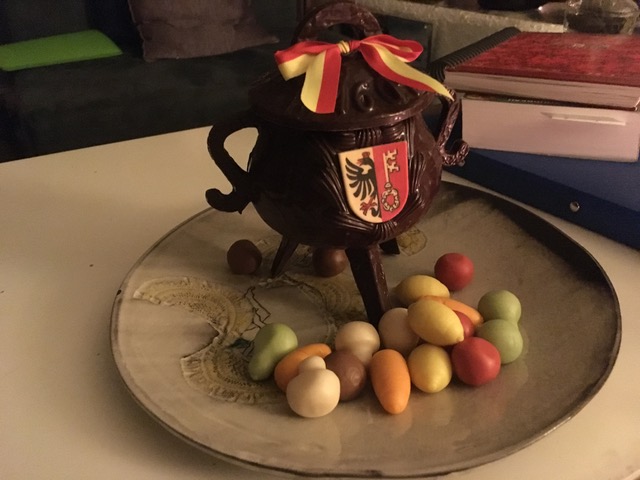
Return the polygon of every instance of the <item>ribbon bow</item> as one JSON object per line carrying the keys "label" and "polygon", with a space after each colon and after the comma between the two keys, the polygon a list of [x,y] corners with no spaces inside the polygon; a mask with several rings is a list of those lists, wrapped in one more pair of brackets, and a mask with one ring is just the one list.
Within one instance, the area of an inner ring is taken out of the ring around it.
{"label": "ribbon bow", "polygon": [[388,35],[381,34],[368,37],[362,40],[341,41],[336,44],[317,41],[303,41],[275,53],[275,60],[285,81],[305,73],[305,78],[301,94],[301,102],[314,113],[332,113],[335,109],[341,66],[341,56],[358,50],[370,67],[387,79],[419,90],[435,92],[451,99],[449,91],[441,83],[407,64],[417,58],[422,53],[422,47],[418,42],[411,40],[401,40]]}

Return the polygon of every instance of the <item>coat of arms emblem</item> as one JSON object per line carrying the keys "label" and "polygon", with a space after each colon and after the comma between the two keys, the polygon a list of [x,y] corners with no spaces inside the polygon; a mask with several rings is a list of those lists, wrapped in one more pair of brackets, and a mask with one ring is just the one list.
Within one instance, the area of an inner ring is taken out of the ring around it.
{"label": "coat of arms emblem", "polygon": [[353,213],[363,220],[373,223],[381,223],[392,219],[400,212],[406,203],[408,192],[408,151],[407,142],[395,142],[386,144],[363,148],[339,153],[343,183],[348,203]]}

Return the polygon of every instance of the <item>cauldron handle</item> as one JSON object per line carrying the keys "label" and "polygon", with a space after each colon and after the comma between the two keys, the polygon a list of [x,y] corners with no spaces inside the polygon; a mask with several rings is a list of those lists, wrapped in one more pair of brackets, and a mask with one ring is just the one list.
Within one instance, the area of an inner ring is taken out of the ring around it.
{"label": "cauldron handle", "polygon": [[438,95],[439,100],[442,104],[442,108],[440,116],[440,130],[437,137],[436,142],[437,147],[443,159],[443,164],[448,166],[457,165],[462,165],[469,150],[468,144],[461,139],[456,139],[448,150],[447,144],[459,114],[461,106],[461,103],[454,90],[449,89],[453,99]]}
{"label": "cauldron handle", "polygon": [[326,30],[335,25],[350,25],[356,28],[363,37],[362,38],[382,33],[382,31],[378,21],[372,13],[364,8],[352,2],[340,1],[332,1],[324,4],[310,10],[296,28],[292,40],[292,44],[307,40],[316,39],[321,32]]}
{"label": "cauldron handle", "polygon": [[241,212],[252,201],[252,184],[249,173],[240,167],[224,147],[225,140],[233,133],[247,127],[257,127],[257,119],[251,111],[245,111],[226,121],[217,123],[211,128],[207,141],[209,154],[222,172],[232,185],[232,192],[224,195],[219,189],[208,189],[205,194],[207,202],[215,209],[227,212]]}

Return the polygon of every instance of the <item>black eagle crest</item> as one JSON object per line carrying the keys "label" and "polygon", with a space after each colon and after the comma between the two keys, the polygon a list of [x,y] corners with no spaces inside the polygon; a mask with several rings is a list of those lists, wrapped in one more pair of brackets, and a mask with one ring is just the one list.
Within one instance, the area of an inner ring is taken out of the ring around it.
{"label": "black eagle crest", "polygon": [[361,208],[366,214],[369,209],[374,216],[379,216],[379,209],[377,203],[378,193],[374,162],[369,152],[364,151],[361,156],[355,163],[346,158],[346,176],[350,183],[348,185],[353,191],[354,196],[362,201]]}

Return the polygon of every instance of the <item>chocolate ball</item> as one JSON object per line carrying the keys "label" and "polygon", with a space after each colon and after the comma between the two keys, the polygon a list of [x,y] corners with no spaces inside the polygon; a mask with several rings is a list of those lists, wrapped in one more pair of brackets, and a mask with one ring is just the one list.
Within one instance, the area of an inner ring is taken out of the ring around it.
{"label": "chocolate ball", "polygon": [[319,276],[326,277],[331,277],[339,274],[348,266],[348,259],[344,250],[335,248],[316,248],[313,253],[312,257],[312,261],[315,273]]}
{"label": "chocolate ball", "polygon": [[326,368],[334,372],[338,377],[340,381],[340,401],[348,401],[357,397],[361,392],[365,386],[367,378],[367,373],[364,365],[353,353],[343,350],[339,350],[331,353],[324,358],[326,364]]}
{"label": "chocolate ball", "polygon": [[256,272],[260,267],[262,260],[262,254],[255,244],[253,244],[250,240],[242,239],[233,243],[227,252],[227,262],[232,272],[236,274],[251,274]]}

